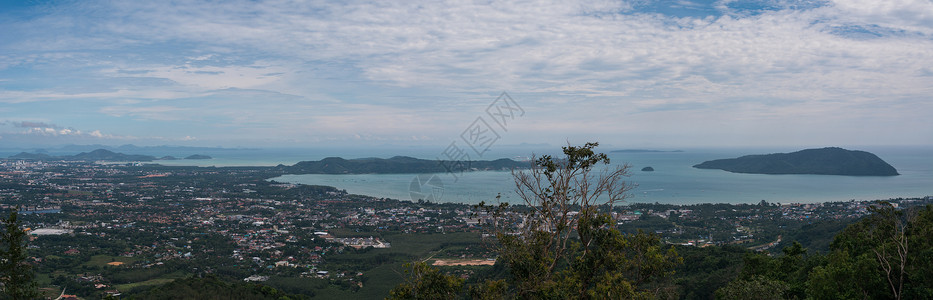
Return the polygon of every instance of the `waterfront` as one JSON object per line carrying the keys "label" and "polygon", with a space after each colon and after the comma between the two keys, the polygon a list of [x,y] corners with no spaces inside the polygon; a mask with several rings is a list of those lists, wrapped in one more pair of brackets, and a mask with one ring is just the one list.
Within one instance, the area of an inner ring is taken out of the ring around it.
{"label": "waterfront", "polygon": [[[677,204],[716,203],[756,203],[762,201],[785,203],[812,203],[816,202],[921,197],[933,195],[933,147],[843,147],[849,149],[873,152],[895,167],[902,175],[890,177],[866,177],[811,175],[776,175],[738,174],[717,170],[702,170],[691,167],[706,160],[737,157],[742,155],[797,151],[804,148],[714,149],[677,149],[684,152],[610,153],[615,149],[626,149],[617,146],[598,149],[609,154],[613,164],[629,163],[632,167],[629,181],[636,185],[627,201],[638,202]],[[430,186],[435,201],[473,204],[482,201],[491,202],[501,193],[503,201],[514,203],[522,202],[514,195],[514,184],[509,171],[480,171],[457,174],[375,174],[333,175],[316,174],[286,175],[272,179],[283,182],[333,186],[351,193],[404,200],[417,200],[420,194],[412,193],[412,182],[420,175],[423,181],[434,175],[443,182],[443,188]],[[290,165],[303,160],[319,160],[333,155],[347,158],[409,156],[426,159],[437,159],[443,149],[428,147],[379,147],[364,149],[248,149],[162,153],[129,153],[134,154],[187,156],[193,154],[211,155],[214,159],[157,161],[151,162],[166,165],[227,166],[261,166]],[[502,146],[494,149],[479,159],[527,157],[533,154],[555,154],[557,146],[515,147]],[[654,172],[645,172],[640,169],[648,166],[655,168]]]}
{"label": "waterfront", "polygon": [[[884,199],[902,197],[921,197],[933,195],[933,152],[928,148],[890,147],[869,150],[895,167],[902,175],[889,177],[867,176],[783,175],[739,174],[716,170],[697,169],[692,166],[706,160],[739,156],[744,154],[771,153],[776,151],[740,149],[692,150],[681,152],[631,153],[609,153],[613,164],[629,163],[632,167],[629,181],[636,185],[628,199],[629,202],[640,202],[678,204],[713,203],[756,203],[762,200],[781,203],[809,203],[835,201]],[[415,174],[364,174],[342,175],[304,174],[281,176],[272,180],[283,182],[334,186],[352,193],[405,200],[412,199],[410,190]],[[478,171],[459,174],[456,178],[450,174],[421,174],[422,177],[437,176],[443,180],[443,190],[439,198],[441,202],[476,203],[483,201],[490,202],[501,192],[503,201],[514,203],[521,202],[514,194],[514,186],[511,173],[502,171]],[[656,170],[651,172],[640,171],[645,166],[650,166]]]}

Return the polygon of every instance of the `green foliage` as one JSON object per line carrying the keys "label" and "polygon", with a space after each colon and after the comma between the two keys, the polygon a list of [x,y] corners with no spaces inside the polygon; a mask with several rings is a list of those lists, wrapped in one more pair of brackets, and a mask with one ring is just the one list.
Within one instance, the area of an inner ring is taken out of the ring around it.
{"label": "green foliage", "polygon": [[135,299],[143,300],[150,299],[231,299],[260,300],[273,299],[277,300],[292,299],[303,299],[304,297],[299,295],[287,294],[269,286],[243,283],[232,283],[226,282],[214,276],[206,276],[202,278],[189,278],[177,280],[133,297]]}
{"label": "green foliage", "polygon": [[329,283],[326,279],[295,277],[287,277],[275,276],[277,277],[272,277],[263,284],[274,287],[281,291],[296,294],[311,296],[315,296],[317,290],[328,288],[327,287]]}
{"label": "green foliage", "polygon": [[441,273],[438,269],[429,266],[423,262],[405,264],[406,270],[407,280],[391,290],[388,299],[454,299],[458,298],[462,288],[463,280],[452,276]]}
{"label": "green foliage", "polygon": [[[797,243],[783,249],[783,255],[776,258],[760,253],[747,253],[739,278],[716,292],[718,297],[728,299],[752,299],[753,295],[803,299],[928,299],[933,297],[933,281],[927,275],[933,272],[933,212],[933,206],[927,206],[921,209],[900,210],[885,202],[879,206],[870,208],[871,215],[849,226],[836,236],[831,246],[831,252],[827,255],[807,255],[807,250]],[[767,294],[765,290],[780,291],[780,294]]]}
{"label": "green foliage", "polygon": [[801,226],[799,229],[790,231],[783,235],[784,239],[798,242],[812,252],[815,251],[823,253],[829,252],[831,243],[836,235],[842,232],[845,228],[857,220],[850,218],[843,219],[826,219]]}
{"label": "green foliage", "polygon": [[831,246],[833,250],[826,266],[813,270],[807,290],[816,298],[825,299],[844,297],[867,297],[878,299],[928,298],[933,296],[933,281],[928,278],[933,269],[930,258],[933,253],[933,206],[911,211],[899,210],[887,203],[882,203],[880,207],[871,207],[872,215],[848,227],[836,237]]}
{"label": "green foliage", "polygon": [[18,218],[18,208],[11,208],[8,218],[2,218],[3,227],[0,233],[0,282],[3,286],[2,289],[3,293],[0,298],[19,299],[30,299],[39,297],[40,295],[38,291],[31,265],[26,261],[27,257],[26,248],[26,234],[21,228]]}
{"label": "green foliage", "polygon": [[488,280],[479,285],[469,287],[470,299],[489,300],[495,300],[507,298],[509,288],[507,282],[503,279],[498,280]]}
{"label": "green foliage", "polygon": [[727,284],[738,276],[744,257],[748,250],[737,246],[724,246],[702,247],[685,246],[677,248],[678,253],[683,257],[684,263],[676,268],[676,272],[674,276],[675,284],[679,287],[681,299],[713,299],[716,290]]}
{"label": "green foliage", "polygon": [[[442,173],[446,171],[464,171],[462,170],[449,170],[442,164],[435,160],[429,160],[400,156],[387,159],[376,158],[346,159],[335,157],[330,157],[317,161],[301,161],[292,166],[284,166],[276,167],[292,174],[368,174],[372,173],[381,174],[406,173]],[[482,170],[497,170],[526,167],[524,163],[519,162],[509,159],[500,159],[491,161],[465,161],[463,168],[468,169],[474,168]]]}
{"label": "green foliage", "polygon": [[652,282],[670,275],[672,267],[681,261],[672,247],[663,251],[657,236],[641,233],[630,235],[624,235],[614,228],[606,226],[609,219],[607,215],[601,215],[594,219],[582,218],[578,227],[584,239],[571,241],[568,251],[569,255],[566,262],[558,262],[553,274],[549,274],[549,268],[557,259],[553,257],[542,256],[540,249],[547,246],[547,235],[543,234],[536,235],[534,240],[529,241],[510,236],[501,236],[503,247],[500,258],[509,268],[515,295],[521,298],[569,298],[590,299],[613,298],[651,298],[658,295],[659,289],[650,289]]}
{"label": "green foliage", "polygon": [[592,151],[599,143],[588,143],[581,147],[569,146],[563,148],[564,157],[558,160],[546,155],[536,161],[537,167],[527,172],[515,173],[515,179],[519,194],[530,209],[524,219],[525,225],[515,231],[510,228],[501,228],[495,233],[501,245],[499,261],[509,268],[510,293],[519,298],[649,298],[661,295],[671,290],[660,285],[658,281],[669,276],[673,267],[683,261],[671,247],[664,250],[657,236],[643,233],[623,234],[616,227],[608,212],[616,202],[623,201],[631,186],[621,180],[628,175],[629,166],[625,165],[609,170],[595,170],[596,166],[610,163],[607,155]]}
{"label": "green foliage", "polygon": [[716,299],[757,300],[761,300],[784,299],[783,294],[788,290],[788,286],[784,282],[776,280],[769,279],[763,276],[754,276],[750,279],[733,281],[716,292]]}
{"label": "green foliage", "polygon": [[[662,281],[673,273],[673,267],[682,262],[674,248],[662,246],[658,236],[639,231],[633,234],[625,234],[619,231],[608,213],[615,202],[623,200],[631,187],[621,180],[630,168],[626,165],[613,170],[601,171],[593,170],[597,165],[609,163],[608,156],[593,152],[598,143],[588,143],[581,147],[568,146],[563,148],[565,157],[560,160],[545,155],[536,160],[536,166],[528,173],[514,173],[520,196],[527,204],[522,226],[512,227],[504,216],[507,206],[487,207],[497,219],[495,233],[499,244],[497,266],[503,266],[508,270],[506,278],[493,278],[469,288],[469,297],[482,299],[524,298],[551,299],[655,298],[672,294],[674,290]],[[407,282],[393,289],[392,297],[410,299],[425,295],[435,298],[451,298],[460,290],[460,282],[424,264],[412,265]]]}
{"label": "green foliage", "polygon": [[876,271],[879,267],[874,257],[867,255],[852,256],[846,249],[839,251],[834,251],[827,256],[828,261],[826,265],[815,267],[809,275],[806,292],[812,299],[887,299],[883,278],[879,276]]}

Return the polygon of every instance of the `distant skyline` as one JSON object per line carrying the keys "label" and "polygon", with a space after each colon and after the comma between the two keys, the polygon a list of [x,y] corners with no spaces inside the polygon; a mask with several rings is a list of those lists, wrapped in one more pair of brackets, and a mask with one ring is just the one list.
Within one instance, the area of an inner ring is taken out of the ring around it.
{"label": "distant skyline", "polygon": [[[933,2],[923,0],[779,1],[347,1],[0,1],[0,147],[39,147],[69,144],[217,146],[230,147],[373,147],[385,145],[421,145],[442,148],[458,139],[481,117],[500,134],[493,144],[508,145],[597,141],[614,149],[731,146],[933,145]],[[505,91],[523,111],[506,126],[492,122],[485,109]]]}

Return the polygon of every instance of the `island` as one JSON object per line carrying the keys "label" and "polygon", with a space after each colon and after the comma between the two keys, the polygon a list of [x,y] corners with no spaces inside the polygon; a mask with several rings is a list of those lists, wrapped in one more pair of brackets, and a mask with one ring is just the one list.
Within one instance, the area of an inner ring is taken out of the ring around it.
{"label": "island", "polygon": [[205,155],[195,154],[186,157],[183,159],[195,160],[208,159],[212,159],[212,157]]}
{"label": "island", "polygon": [[835,147],[808,149],[790,153],[779,153],[759,155],[749,155],[736,158],[711,160],[692,166],[701,169],[718,169],[736,173],[765,174],[805,174],[828,175],[865,176],[895,176],[899,174],[895,168],[874,154],[865,151],[851,150]]}
{"label": "island", "polygon": [[642,171],[648,172],[655,171],[653,167],[648,166],[643,168],[640,170]]}
{"label": "island", "polygon": [[338,157],[330,157],[317,161],[303,161],[290,166],[279,165],[275,168],[290,174],[394,174],[417,173],[435,173],[492,170],[508,170],[516,168],[529,168],[529,163],[504,158],[490,161],[481,160],[473,161],[450,161],[428,160],[402,156],[396,156],[388,159],[376,158],[346,159]]}

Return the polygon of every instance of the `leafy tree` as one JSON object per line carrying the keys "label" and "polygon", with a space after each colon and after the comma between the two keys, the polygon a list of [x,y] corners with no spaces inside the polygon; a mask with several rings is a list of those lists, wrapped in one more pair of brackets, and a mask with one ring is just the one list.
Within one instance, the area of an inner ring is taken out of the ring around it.
{"label": "leafy tree", "polygon": [[713,299],[716,290],[724,286],[737,277],[741,269],[743,257],[748,250],[743,247],[732,245],[724,245],[725,246],[704,247],[682,246],[677,248],[678,252],[684,259],[684,263],[677,268],[675,276],[675,283],[680,289],[681,299]]}
{"label": "leafy tree", "polygon": [[305,299],[305,296],[289,294],[279,291],[274,288],[264,285],[239,282],[226,282],[219,278],[213,275],[207,275],[202,278],[192,277],[176,280],[161,286],[133,296],[132,299],[215,299],[276,300]]}
{"label": "leafy tree", "polygon": [[453,299],[458,298],[462,287],[463,280],[452,276],[441,273],[438,269],[428,266],[425,262],[406,263],[406,272],[408,276],[405,282],[397,286],[390,291],[389,299]]}
{"label": "leafy tree", "polygon": [[[525,208],[510,211],[507,204],[491,207],[479,204],[493,213],[493,228],[499,244],[496,268],[504,266],[509,271],[503,279],[494,278],[468,288],[468,296],[477,299],[533,298],[538,299],[580,299],[653,298],[672,295],[675,289],[661,281],[673,274],[673,267],[683,261],[672,247],[664,247],[656,235],[643,233],[625,234],[619,231],[610,213],[614,205],[624,200],[632,186],[623,181],[630,167],[626,165],[597,170],[598,165],[610,163],[608,156],[593,152],[598,143],[588,143],[581,147],[568,146],[563,148],[565,156],[559,160],[546,155],[537,159],[529,171],[513,172],[517,193],[525,202]],[[408,280],[391,291],[390,299],[447,299],[459,297],[462,281],[440,273],[437,269],[421,264],[409,265]],[[524,211],[520,221],[511,213]]]}
{"label": "leafy tree", "polygon": [[489,280],[479,285],[470,287],[470,299],[491,300],[505,299],[508,292],[508,285],[505,280],[499,279],[501,280]]}
{"label": "leafy tree", "polygon": [[39,297],[40,295],[37,289],[37,284],[33,281],[34,275],[32,268],[26,261],[27,256],[26,249],[25,232],[21,229],[21,225],[18,219],[18,208],[12,208],[8,217],[2,219],[3,227],[0,233],[0,282],[3,286],[3,298],[16,299],[30,299]]}
{"label": "leafy tree", "polygon": [[[776,291],[775,287],[781,287],[780,293],[773,296],[781,298],[806,298],[806,290],[809,271],[823,262],[822,256],[806,256],[807,250],[799,243],[795,241],[792,245],[782,249],[783,255],[776,258],[763,253],[746,253],[742,270],[738,278],[726,286],[717,291],[717,297],[731,299],[741,298],[742,293],[747,292],[753,293],[767,287],[771,291]],[[770,299],[759,295],[757,299]]]}
{"label": "leafy tree", "polygon": [[755,276],[748,280],[739,280],[731,282],[724,287],[716,291],[717,299],[767,300],[776,299],[784,299],[783,295],[788,289],[787,284],[781,281],[769,279],[763,276]]}
{"label": "leafy tree", "polygon": [[883,279],[877,273],[878,266],[873,256],[867,254],[854,256],[846,250],[832,251],[827,257],[828,261],[826,265],[816,267],[809,273],[806,292],[809,297],[815,299],[880,299],[891,298],[886,296]]}
{"label": "leafy tree", "polygon": [[824,299],[843,297],[858,297],[882,299],[927,298],[933,297],[933,281],[928,278],[933,269],[933,216],[933,207],[929,206],[921,209],[901,210],[886,202],[882,202],[879,206],[870,208],[871,215],[848,227],[836,237],[831,245],[832,251],[826,266],[815,268],[811,273],[808,284],[808,292],[813,298]]}
{"label": "leafy tree", "polygon": [[910,219],[914,223],[909,227],[908,234],[909,235],[908,246],[911,251],[908,263],[909,267],[906,280],[909,285],[905,287],[904,298],[922,299],[933,299],[933,276],[929,276],[933,273],[933,206],[926,206],[924,209],[917,211],[915,216]]}
{"label": "leafy tree", "polygon": [[[537,159],[529,171],[514,172],[517,193],[529,208],[517,227],[497,222],[496,235],[500,245],[499,262],[509,267],[509,294],[521,298],[652,298],[671,291],[657,281],[673,273],[672,268],[682,260],[672,248],[664,250],[657,235],[641,233],[623,234],[616,227],[609,213],[614,205],[624,200],[632,186],[623,180],[631,166],[625,165],[604,169],[596,169],[600,164],[609,164],[609,157],[593,152],[598,143],[588,143],[581,147],[569,146],[563,148],[564,157],[558,160],[547,155]],[[495,213],[501,217],[506,206],[501,205]]]}

